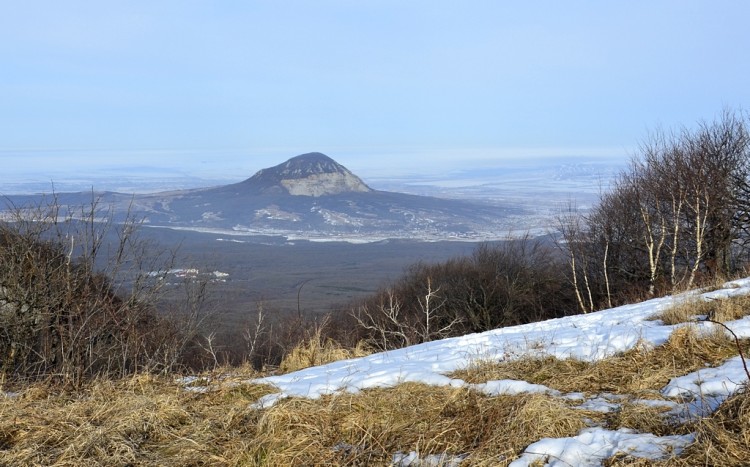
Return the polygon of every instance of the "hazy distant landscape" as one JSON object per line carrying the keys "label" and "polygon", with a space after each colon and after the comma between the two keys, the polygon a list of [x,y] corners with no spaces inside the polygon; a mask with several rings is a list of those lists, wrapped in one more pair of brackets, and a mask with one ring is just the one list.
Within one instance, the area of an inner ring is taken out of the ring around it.
{"label": "hazy distant landscape", "polygon": [[[606,189],[615,173],[627,164],[628,158],[624,151],[619,156],[535,157],[524,159],[510,158],[491,167],[472,168],[469,163],[461,169],[412,171],[407,175],[395,170],[389,174],[386,167],[359,174],[366,183],[375,189],[412,194],[457,199],[471,199],[489,202],[499,202],[526,209],[526,213],[508,224],[512,230],[543,228],[560,208],[572,200],[581,208],[588,206]],[[41,173],[36,171],[9,170],[0,181],[0,195],[5,196],[59,192],[91,192],[149,193],[209,187],[239,182],[243,179],[242,174],[230,174],[190,168],[155,166],[132,166],[120,161],[114,167],[89,170],[69,167],[59,164]],[[257,166],[243,175],[249,176],[264,166]],[[78,156],[74,152],[63,156],[74,161]],[[275,159],[277,163],[294,154],[288,154]],[[267,158],[271,166],[274,160]]]}
{"label": "hazy distant landscape", "polygon": [[[515,194],[520,200],[532,198],[535,193],[557,192],[561,194],[572,193],[575,197],[598,193],[599,184],[605,186],[616,171],[628,163],[628,151],[622,150],[616,154],[606,153],[601,155],[508,157],[489,166],[470,159],[462,164],[460,151],[455,154],[456,162],[443,168],[439,166],[422,170],[406,170],[396,167],[390,170],[391,158],[386,158],[380,167],[375,169],[368,165],[362,172],[344,160],[357,158],[329,154],[355,172],[373,188],[407,193],[437,195],[442,193],[447,197],[473,196],[490,199],[494,196]],[[233,160],[262,161],[252,164],[244,163],[245,172],[212,169],[209,163],[184,165],[177,159],[171,165],[168,160],[154,164],[133,165],[127,162],[131,156],[125,154],[114,160],[105,151],[98,162],[86,163],[86,167],[80,167],[78,160],[96,157],[71,151],[60,153],[59,158],[43,152],[29,157],[32,162],[38,158],[43,171],[9,166],[0,182],[0,195],[30,194],[48,192],[54,187],[57,192],[70,192],[91,190],[133,193],[145,193],[216,186],[238,182],[265,167],[273,165],[295,155],[288,152],[274,156],[254,157],[251,153],[241,156],[233,156]],[[213,155],[209,153],[205,157],[222,159],[222,154]]]}
{"label": "hazy distant landscape", "polygon": [[[210,288],[214,297],[221,297],[222,327],[230,327],[240,322],[261,303],[273,310],[296,311],[299,292],[300,306],[307,312],[322,313],[356,298],[371,294],[389,281],[396,280],[411,264],[437,262],[470,254],[479,241],[496,241],[525,234],[546,235],[554,231],[557,215],[571,202],[584,209],[609,182],[622,161],[605,159],[541,160],[507,165],[490,171],[467,168],[460,173],[430,175],[423,178],[377,177],[371,184],[375,189],[450,200],[454,199],[480,203],[477,208],[496,206],[504,207],[480,238],[455,238],[425,231],[381,233],[336,233],[302,228],[297,231],[246,231],[221,224],[193,226],[178,222],[165,222],[150,211],[137,211],[140,201],[136,197],[136,217],[147,220],[140,233],[167,249],[179,245],[181,262],[176,267],[197,267],[204,272],[218,271],[227,275],[213,281]],[[179,170],[151,171],[145,167],[125,167],[120,171],[54,180],[54,189],[62,204],[84,205],[91,200],[91,187],[104,210],[116,205],[116,212],[130,208],[133,193],[148,198],[150,193],[192,189],[236,183],[238,179],[203,179],[179,174]],[[0,191],[18,206],[39,203],[39,193],[50,193],[52,184],[20,179],[13,183],[5,182]],[[121,191],[121,195],[114,198],[111,191]],[[70,173],[60,172],[61,177],[73,177]]]}
{"label": "hazy distant landscape", "polygon": [[110,2],[36,0],[4,3],[0,23],[0,466],[277,466],[502,467],[749,466],[750,460],[750,98],[746,0],[615,2],[400,1],[362,0],[185,2],[177,0]]}

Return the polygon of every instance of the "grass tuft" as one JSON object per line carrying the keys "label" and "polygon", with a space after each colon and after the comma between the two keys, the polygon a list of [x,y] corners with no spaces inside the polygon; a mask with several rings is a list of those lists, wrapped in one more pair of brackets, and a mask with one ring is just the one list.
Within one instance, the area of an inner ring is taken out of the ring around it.
{"label": "grass tuft", "polygon": [[719,329],[702,335],[693,326],[685,326],[675,330],[665,344],[654,348],[638,346],[622,354],[594,362],[587,362],[571,359],[561,360],[553,357],[529,358],[503,362],[477,362],[468,368],[454,372],[449,376],[473,383],[483,383],[491,380],[516,379],[544,385],[562,392],[569,392],[629,394],[647,397],[668,383],[671,378],[689,373],[707,365],[716,366],[728,358],[737,355],[736,344]]}
{"label": "grass tuft", "polygon": [[287,399],[264,411],[250,409],[252,402],[273,389],[249,384],[222,384],[205,393],[190,393],[168,379],[146,376],[120,381],[99,381],[75,393],[31,391],[17,400],[0,400],[0,464],[5,465],[311,465],[389,465],[395,453],[416,451],[421,454],[469,454],[468,465],[505,465],[520,454],[527,445],[543,437],[573,436],[584,427],[585,414],[548,395],[532,395],[489,397],[465,388],[435,387],[411,382],[396,387],[323,397],[319,400]]}
{"label": "grass tuft", "polygon": [[715,321],[726,322],[740,319],[746,316],[750,315],[750,296],[743,295],[722,299],[706,300],[698,298],[675,305],[654,316],[653,319],[660,319],[667,325],[674,325],[688,322],[695,321],[697,316],[706,316]]}
{"label": "grass tuft", "polygon": [[675,325],[695,321],[697,316],[702,315],[708,315],[712,313],[715,306],[713,303],[705,301],[701,299],[690,300],[671,306],[651,318],[660,320],[666,325]]}
{"label": "grass tuft", "polygon": [[723,403],[715,413],[699,422],[697,430],[697,440],[687,450],[675,464],[680,465],[742,466],[750,464],[750,393],[746,388]]}
{"label": "grass tuft", "polygon": [[352,349],[345,348],[330,338],[323,338],[319,329],[310,338],[300,343],[285,355],[279,366],[280,373],[287,373],[300,370],[309,367],[322,365],[341,360],[366,356],[373,352],[362,340]]}

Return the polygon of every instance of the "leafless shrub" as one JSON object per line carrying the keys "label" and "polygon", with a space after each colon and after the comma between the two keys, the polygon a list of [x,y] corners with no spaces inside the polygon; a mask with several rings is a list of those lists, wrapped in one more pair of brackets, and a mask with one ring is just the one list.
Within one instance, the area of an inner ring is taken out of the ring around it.
{"label": "leafless shrub", "polygon": [[561,316],[575,311],[575,301],[571,289],[566,287],[565,266],[559,254],[546,242],[526,237],[511,239],[494,245],[484,244],[478,247],[471,256],[431,265],[421,264],[413,265],[402,278],[372,296],[353,305],[349,311],[360,333],[359,338],[366,338],[374,346],[381,349],[397,348],[436,339]]}
{"label": "leafless shrub", "polygon": [[169,319],[157,312],[156,305],[175,257],[174,252],[158,248],[138,237],[137,232],[140,222],[129,215],[119,224],[115,222],[112,210],[101,207],[93,195],[91,204],[77,208],[63,208],[54,198],[34,206],[15,207],[5,212],[0,228],[0,372],[4,378],[34,378],[52,375],[76,384],[84,378],[99,374],[122,376],[139,370],[168,371],[176,366],[181,351],[192,336],[184,326],[195,328],[198,310],[192,310],[192,322]]}
{"label": "leafless shrub", "polygon": [[415,314],[405,313],[399,300],[391,289],[386,291],[386,301],[381,303],[376,307],[366,304],[359,307],[353,314],[358,325],[370,335],[370,340],[373,345],[383,350],[402,347],[443,338],[449,336],[461,321],[460,317],[454,316],[449,321],[440,316],[448,300],[439,295],[440,287],[432,289],[432,280],[428,277],[426,281],[426,290],[424,296],[416,298],[419,313]]}

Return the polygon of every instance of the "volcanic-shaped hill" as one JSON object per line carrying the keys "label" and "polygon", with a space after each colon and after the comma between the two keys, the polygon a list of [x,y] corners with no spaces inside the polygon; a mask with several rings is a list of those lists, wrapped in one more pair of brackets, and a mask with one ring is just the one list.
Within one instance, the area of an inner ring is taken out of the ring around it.
{"label": "volcanic-shaped hill", "polygon": [[239,184],[241,189],[258,194],[281,194],[285,193],[297,196],[311,196],[315,197],[340,194],[350,192],[368,192],[372,191],[361,179],[329,157],[321,153],[314,152],[300,155],[274,167],[260,170],[252,177]]}
{"label": "volcanic-shaped hill", "polygon": [[[508,229],[507,215],[522,213],[519,209],[486,204],[374,190],[343,166],[322,153],[307,153],[270,168],[264,169],[242,182],[218,187],[132,196],[118,193],[104,193],[100,202],[114,205],[116,214],[128,209],[136,215],[145,217],[147,224],[154,226],[231,230],[236,233],[283,235],[306,238],[334,238],[339,237],[440,239],[461,238],[478,240],[503,237]],[[57,197],[72,205],[76,197],[73,193]],[[91,202],[91,193],[80,195],[82,203]]]}

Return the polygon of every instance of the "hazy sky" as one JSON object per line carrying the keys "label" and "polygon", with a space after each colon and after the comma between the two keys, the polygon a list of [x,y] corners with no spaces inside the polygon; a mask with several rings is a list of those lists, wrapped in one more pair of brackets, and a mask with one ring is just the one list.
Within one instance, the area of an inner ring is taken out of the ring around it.
{"label": "hazy sky", "polygon": [[112,1],[5,1],[0,8],[0,153],[6,175],[33,173],[49,178],[64,167],[75,170],[131,164],[166,168],[180,164],[184,170],[245,177],[258,169],[308,151],[322,151],[356,171],[450,170],[462,163],[497,163],[512,155],[558,154],[623,155],[655,125],[670,127],[712,118],[724,107],[750,109],[750,36],[747,32],[750,1],[485,1],[397,0],[234,1],[144,0]]}

